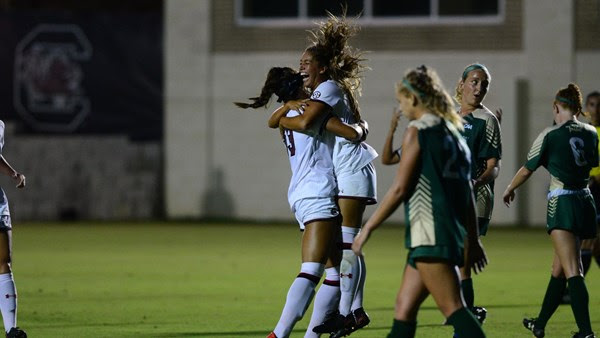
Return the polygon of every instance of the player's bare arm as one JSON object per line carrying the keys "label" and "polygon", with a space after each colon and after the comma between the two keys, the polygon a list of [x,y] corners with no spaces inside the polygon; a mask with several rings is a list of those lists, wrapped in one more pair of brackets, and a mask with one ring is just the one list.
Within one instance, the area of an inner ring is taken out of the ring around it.
{"label": "player's bare arm", "polygon": [[500,160],[496,158],[491,158],[486,161],[486,168],[484,172],[480,176],[473,180],[474,188],[477,188],[486,184],[490,183],[498,177],[500,164]]}
{"label": "player's bare arm", "polygon": [[395,164],[400,162],[400,157],[398,153],[394,151],[393,144],[393,140],[394,134],[397,128],[399,120],[401,117],[401,112],[399,108],[395,108],[393,114],[392,119],[390,123],[390,128],[386,137],[381,157],[382,164],[386,165],[390,165]]}
{"label": "player's bare arm", "polygon": [[1,154],[0,156],[0,172],[12,178],[16,183],[16,187],[19,188],[24,188],[26,184],[26,178],[25,176],[14,169],[12,167]]}
{"label": "player's bare arm", "polygon": [[285,116],[290,110],[296,110],[300,111],[305,109],[308,104],[308,98],[303,100],[292,100],[285,102],[285,104],[281,106],[272,113],[268,121],[268,126],[271,128],[279,128],[279,123],[281,118]]}
{"label": "player's bare arm", "polygon": [[472,269],[476,274],[482,271],[488,262],[487,257],[480,240],[477,222],[477,218],[475,206],[475,198],[471,192],[470,203],[466,217],[466,225],[467,235],[465,238],[465,263],[467,268]]}
{"label": "player's bare arm", "polygon": [[516,173],[508,187],[506,189],[503,195],[503,200],[506,206],[509,207],[511,202],[515,199],[515,190],[529,179],[533,173],[534,172],[522,166],[517,173]]}
{"label": "player's bare arm", "polygon": [[292,117],[282,117],[279,121],[279,125],[287,129],[300,132],[308,130],[311,126],[323,116],[331,111],[331,107],[321,102],[315,101],[310,101],[308,105],[305,107],[304,111],[301,115]]}

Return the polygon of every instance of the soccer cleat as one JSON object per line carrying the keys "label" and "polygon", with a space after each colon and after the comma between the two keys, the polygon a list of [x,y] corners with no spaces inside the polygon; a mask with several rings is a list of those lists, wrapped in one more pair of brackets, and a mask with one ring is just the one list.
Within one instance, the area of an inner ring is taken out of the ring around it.
{"label": "soccer cleat", "polygon": [[596,338],[595,334],[593,332],[586,335],[582,334],[578,332],[577,332],[571,337],[574,338]]}
{"label": "soccer cleat", "polygon": [[265,338],[278,338],[274,332],[272,332]]}
{"label": "soccer cleat", "polygon": [[358,329],[356,321],[353,315],[354,314],[349,314],[345,317],[342,316],[343,320],[339,323],[341,324],[336,331],[330,334],[330,338],[338,338],[347,336]]}
{"label": "soccer cleat", "polygon": [[479,322],[481,324],[483,324],[485,321],[487,317],[487,311],[486,309],[482,307],[475,306],[470,310]]}
{"label": "soccer cleat", "polygon": [[17,327],[13,327],[6,335],[7,338],[27,338],[27,336],[26,332],[21,329]]}
{"label": "soccer cleat", "polygon": [[363,307],[362,307],[353,311],[353,313],[354,319],[356,323],[354,331],[355,331],[362,328],[366,326],[370,323],[370,319],[368,315],[365,311]]}
{"label": "soccer cleat", "polygon": [[535,324],[536,318],[524,318],[523,320],[523,324],[525,328],[531,331],[536,338],[543,338],[545,335],[544,328],[539,328],[535,327]]}
{"label": "soccer cleat", "polygon": [[312,331],[319,334],[332,333],[338,330],[344,326],[345,317],[337,312],[332,314],[321,324],[314,327]]}
{"label": "soccer cleat", "polygon": [[348,336],[352,333],[366,326],[371,322],[369,317],[362,307],[353,311],[353,313],[346,316],[344,322],[343,327],[338,330],[330,335],[330,338],[338,338]]}

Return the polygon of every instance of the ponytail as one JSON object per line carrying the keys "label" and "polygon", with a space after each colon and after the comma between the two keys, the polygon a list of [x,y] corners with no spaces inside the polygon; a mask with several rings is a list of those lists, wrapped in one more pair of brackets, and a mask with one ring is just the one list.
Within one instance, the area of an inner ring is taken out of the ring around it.
{"label": "ponytail", "polygon": [[448,94],[435,70],[427,68],[423,65],[408,71],[402,81],[396,85],[396,90],[398,94],[408,95],[412,94],[432,113],[440,117],[454,125],[459,130],[463,130],[462,118],[456,112],[451,96]]}
{"label": "ponytail", "polygon": [[555,96],[554,103],[568,109],[575,115],[582,113],[582,95],[580,90],[577,84],[573,83],[569,83],[567,87],[561,89],[557,92]]}

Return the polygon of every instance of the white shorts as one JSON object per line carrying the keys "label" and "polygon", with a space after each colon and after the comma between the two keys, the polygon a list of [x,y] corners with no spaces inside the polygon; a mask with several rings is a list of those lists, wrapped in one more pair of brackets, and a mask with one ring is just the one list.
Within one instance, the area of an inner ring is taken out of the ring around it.
{"label": "white shorts", "polygon": [[370,163],[356,172],[340,173],[336,173],[338,185],[338,198],[345,198],[362,199],[366,200],[366,204],[373,204],[377,203],[376,174],[375,169],[372,163]]}
{"label": "white shorts", "polygon": [[315,198],[306,198],[296,201],[292,209],[299,224],[301,232],[303,231],[306,224],[317,221],[324,220],[330,220],[339,217],[340,213],[334,197],[319,197]]}

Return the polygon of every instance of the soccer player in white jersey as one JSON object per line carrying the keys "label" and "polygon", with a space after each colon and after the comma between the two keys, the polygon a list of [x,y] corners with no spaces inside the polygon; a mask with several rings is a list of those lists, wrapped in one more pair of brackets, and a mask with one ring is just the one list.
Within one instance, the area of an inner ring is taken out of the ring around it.
{"label": "soccer player in white jersey", "polygon": [[[356,256],[351,249],[351,245],[362,224],[362,218],[366,205],[376,203],[376,173],[372,162],[377,156],[376,151],[365,143],[354,143],[337,136],[333,154],[333,163],[338,185],[338,204],[342,217],[343,258],[340,268],[341,299],[338,308],[339,313],[332,313],[322,324],[315,327],[314,331],[318,333],[331,333],[331,337],[341,337],[367,325],[370,320],[363,308],[362,299],[366,270],[363,257]],[[329,19],[312,32],[313,42],[304,52],[300,61],[300,72],[307,77],[304,80],[305,87],[311,91],[310,104],[305,110],[332,113],[346,123],[351,124],[361,121],[357,99],[360,89],[361,80],[360,75],[366,68],[363,64],[362,54],[348,46],[347,40],[355,34],[357,29],[347,21],[345,17],[338,18],[330,14]],[[318,319],[313,316],[310,326]]]}
{"label": "soccer player in white jersey", "polygon": [[[284,105],[275,111],[269,119],[269,127],[280,128],[288,154],[292,171],[292,175],[288,192],[288,200],[303,232],[302,243],[302,264],[300,273],[290,287],[281,317],[277,325],[268,337],[289,337],[295,323],[302,318],[313,296],[316,286],[325,270],[326,278],[315,300],[315,308],[329,308],[332,301],[336,304],[339,299],[339,271],[340,251],[337,244],[340,231],[339,224],[339,212],[335,200],[337,189],[333,168],[332,156],[335,137],[325,129],[335,129],[342,135],[359,141],[365,133],[361,125],[347,126],[331,115],[314,112],[304,112],[300,109],[307,106],[305,101],[291,101],[306,98],[303,89],[302,76],[290,68],[275,67],[270,70],[260,96],[254,99],[253,104],[235,103],[242,108],[257,108],[266,105],[274,92],[279,97],[279,101],[287,101]],[[316,336],[310,329],[306,336]]]}
{"label": "soccer player in white jersey", "polygon": [[[1,311],[7,338],[26,338],[27,336],[25,332],[16,326],[17,302],[17,295],[14,280],[11,269],[12,235],[12,227],[8,201],[4,192],[0,187],[0,296],[0,310]],[[24,188],[26,183],[26,179],[24,175],[13,169],[1,153],[4,143],[4,133],[5,127],[4,123],[0,120],[0,172],[12,178],[16,183],[17,188]]]}

